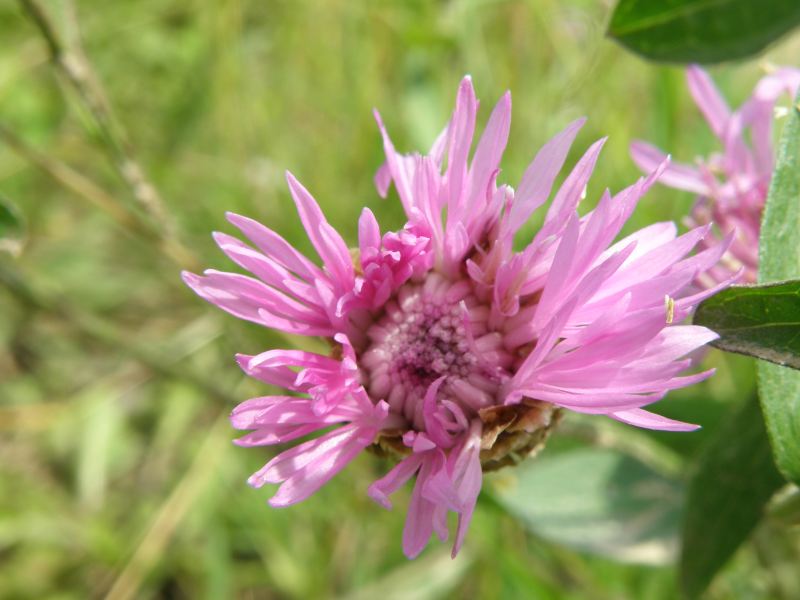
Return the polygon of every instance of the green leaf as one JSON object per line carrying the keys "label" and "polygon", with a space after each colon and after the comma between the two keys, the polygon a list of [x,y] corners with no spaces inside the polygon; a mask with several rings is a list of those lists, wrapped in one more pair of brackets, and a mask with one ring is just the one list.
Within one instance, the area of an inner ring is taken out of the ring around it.
{"label": "green leaf", "polygon": [[732,286],[701,303],[694,316],[694,323],[705,326],[717,332],[721,337],[711,344],[726,351],[749,355],[782,365],[800,369],[800,280],[754,286]]}
{"label": "green leaf", "polygon": [[13,255],[18,255],[21,250],[25,228],[21,217],[16,209],[10,201],[0,195],[0,251],[5,251],[9,252]]}
{"label": "green leaf", "polygon": [[404,563],[377,580],[366,585],[355,591],[344,596],[343,600],[369,600],[377,598],[384,600],[405,600],[411,598],[419,600],[434,600],[438,598],[453,597],[454,589],[469,571],[474,559],[465,547],[454,561],[450,556],[449,551],[435,551],[413,561]]}
{"label": "green leaf", "polygon": [[703,592],[714,576],[746,539],[762,517],[765,505],[784,482],[774,465],[767,435],[756,397],[751,397],[718,430],[700,457],[688,485],[680,561],[680,578],[683,591],[690,598],[695,598]]}
{"label": "green leaf", "polygon": [[500,478],[495,489],[497,501],[518,518],[535,533],[554,542],[585,551],[624,561],[649,564],[664,564],[671,560],[677,545],[683,490],[679,483],[664,476],[637,460],[621,452],[605,449],[581,449],[522,463],[516,468],[509,481]]}
{"label": "green leaf", "polygon": [[[800,278],[800,109],[796,101],[795,108],[790,115],[781,136],[775,170],[772,177],[763,219],[760,239],[759,282],[767,282]],[[778,468],[791,482],[800,483],[800,372],[764,362],[758,365],[759,394],[770,439]]]}
{"label": "green leaf", "polygon": [[740,58],[755,54],[800,23],[800,2],[795,0],[637,0],[619,0],[608,27],[608,35],[629,49],[652,60],[670,62],[692,62],[711,63]]}

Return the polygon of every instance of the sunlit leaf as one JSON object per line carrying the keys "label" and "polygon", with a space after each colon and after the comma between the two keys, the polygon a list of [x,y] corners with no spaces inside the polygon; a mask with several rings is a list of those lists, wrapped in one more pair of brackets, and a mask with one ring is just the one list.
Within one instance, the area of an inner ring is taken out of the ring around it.
{"label": "sunlit leaf", "polygon": [[347,600],[370,600],[376,598],[383,600],[404,600],[410,598],[421,600],[430,600],[451,596],[453,590],[467,573],[474,560],[467,550],[463,550],[455,560],[451,558],[449,552],[441,551],[429,554],[412,562],[405,563],[386,574],[382,577],[343,597]]}
{"label": "sunlit leaf", "polygon": [[794,281],[756,286],[733,286],[709,298],[698,307],[694,317],[695,324],[703,325],[717,332],[721,337],[711,344],[723,350],[752,356],[794,368],[800,368],[800,281]]}
{"label": "sunlit leaf", "polygon": [[607,34],[631,50],[655,61],[712,63],[749,56],[762,50],[770,43],[800,23],[800,2],[794,0],[659,0],[619,0],[611,19]]}
{"label": "sunlit leaf", "polygon": [[676,546],[684,490],[679,483],[660,474],[634,458],[616,451],[601,449],[582,449],[522,463],[510,476],[511,481],[497,486],[497,500],[535,533],[549,540],[578,549],[625,561],[650,564],[662,564],[670,561]]}
{"label": "sunlit leaf", "polygon": [[[800,278],[800,110],[797,105],[788,118],[781,137],[776,166],[771,182],[760,236],[759,281],[766,282]],[[762,362],[759,366],[759,393],[769,435],[777,465],[785,476],[796,483],[800,483],[800,372],[780,366]]]}
{"label": "sunlit leaf", "polygon": [[699,596],[740,545],[745,541],[760,519],[767,502],[784,481],[774,466],[766,431],[757,400],[755,396],[743,404],[735,414],[716,431],[714,437],[701,455],[689,482],[683,527],[680,566],[681,585],[686,595],[691,598]]}

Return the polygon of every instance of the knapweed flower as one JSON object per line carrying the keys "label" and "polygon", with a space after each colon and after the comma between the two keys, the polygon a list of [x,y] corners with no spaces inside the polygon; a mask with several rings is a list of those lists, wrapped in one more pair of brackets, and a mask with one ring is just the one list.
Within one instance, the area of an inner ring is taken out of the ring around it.
{"label": "knapweed flower", "polygon": [[[697,65],[687,69],[688,87],[693,98],[712,130],[722,144],[722,151],[705,158],[697,158],[695,166],[672,162],[664,171],[659,183],[698,194],[696,202],[686,223],[690,228],[715,222],[718,230],[701,243],[701,247],[710,245],[723,236],[733,234],[733,239],[729,249],[719,264],[699,276],[698,284],[708,287],[727,279],[734,272],[743,270],[742,282],[753,283],[757,280],[758,246],[761,217],[774,165],[772,130],[776,101],[786,92],[794,98],[800,85],[800,70],[787,68],[776,69],[758,82],[750,98],[736,112],[731,110],[707,73]],[[660,150],[643,142],[635,142],[630,146],[633,159],[643,171],[649,172],[664,160],[665,156]]]}
{"label": "knapweed flower", "polygon": [[251,398],[234,409],[231,418],[235,428],[252,431],[236,441],[241,446],[283,444],[320,431],[325,433],[279,453],[249,479],[250,485],[281,484],[269,503],[282,507],[308,498],[364,449],[370,448],[399,462],[367,491],[379,503],[390,508],[389,496],[409,480],[415,480],[403,538],[404,553],[414,558],[434,533],[446,540],[448,510],[458,514],[453,555],[462,544],[481,487],[483,471],[516,462],[540,447],[563,409],[606,416],[641,427],[677,431],[696,428],[643,410],[671,390],[702,380],[711,372],[680,376],[691,364],[685,356],[717,336],[704,327],[666,323],[664,300],[669,296],[676,324],[712,289],[694,295],[687,292],[696,276],[712,267],[727,248],[724,243],[690,256],[692,250],[709,232],[707,225],[678,237],[673,223],[656,223],[612,244],[642,195],[664,171],[665,165],[615,195],[604,191],[596,208],[581,218],[576,211],[605,139],[592,144],[557,191],[538,232],[522,251],[513,250],[518,229],[546,202],[583,120],[570,124],[542,148],[524,174],[517,190],[498,182],[500,161],[508,138],[511,110],[509,93],[499,100],[470,160],[478,103],[469,77],[460,84],[452,118],[427,155],[397,153],[376,112],[387,161],[375,178],[382,197],[393,183],[409,221],[399,231],[382,233],[372,212],[365,207],[358,223],[358,247],[352,250],[331,226],[310,194],[290,173],[286,178],[301,221],[322,262],[322,267],[298,252],[277,233],[246,217],[231,214],[227,217],[254,245],[217,232],[214,239],[231,259],[256,277],[208,270],[203,276],[185,273],[184,280],[198,295],[236,316],[284,332],[324,338],[331,345],[329,356],[296,350],[272,350],[237,359],[246,374],[289,390],[292,394]]}

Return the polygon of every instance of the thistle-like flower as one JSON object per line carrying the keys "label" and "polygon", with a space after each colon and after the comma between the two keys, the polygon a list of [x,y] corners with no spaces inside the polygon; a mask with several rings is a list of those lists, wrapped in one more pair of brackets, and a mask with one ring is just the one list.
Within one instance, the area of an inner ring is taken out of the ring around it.
{"label": "thistle-like flower", "polygon": [[[246,374],[290,391],[291,395],[251,398],[232,410],[233,427],[251,431],[235,442],[242,446],[282,444],[322,430],[328,431],[278,454],[248,480],[251,485],[281,484],[269,503],[282,507],[308,498],[364,449],[370,448],[399,462],[367,492],[388,509],[390,495],[408,481],[415,479],[403,539],[405,554],[416,557],[434,533],[446,540],[448,510],[458,514],[453,555],[462,544],[481,487],[482,471],[513,463],[538,449],[564,409],[603,415],[640,427],[677,431],[696,428],[643,410],[671,390],[708,378],[711,372],[680,376],[691,364],[685,356],[717,336],[703,327],[677,324],[700,300],[714,292],[690,293],[692,280],[715,265],[728,246],[723,242],[690,257],[691,250],[710,232],[707,225],[678,237],[673,223],[656,223],[612,244],[642,195],[665,170],[666,164],[617,194],[604,191],[596,208],[580,218],[576,210],[605,140],[596,141],[572,169],[547,210],[543,225],[523,251],[513,251],[514,237],[533,212],[545,204],[583,120],[572,123],[543,147],[524,174],[517,189],[496,182],[510,127],[511,99],[507,92],[498,102],[470,160],[478,103],[469,77],[461,81],[452,118],[427,155],[397,153],[376,113],[387,161],[375,178],[382,197],[393,183],[409,221],[400,231],[382,233],[372,212],[365,207],[360,218],[358,247],[352,251],[327,221],[310,193],[289,173],[288,184],[302,222],[323,264],[322,268],[298,252],[277,233],[246,217],[231,214],[227,217],[255,246],[218,232],[214,237],[227,256],[256,277],[216,271],[183,277],[199,296],[240,318],[289,333],[326,338],[332,349],[328,356],[297,350],[271,350],[237,359]],[[665,317],[664,297],[669,297],[672,320]]]}
{"label": "thistle-like flower", "polygon": [[[697,277],[700,286],[709,287],[727,279],[736,271],[743,270],[742,281],[749,283],[757,281],[758,245],[761,218],[774,165],[772,130],[776,101],[785,93],[794,98],[800,85],[800,70],[787,68],[773,70],[758,82],[751,97],[736,111],[731,110],[707,73],[697,65],[687,69],[688,88],[714,134],[718,137],[723,147],[722,151],[705,158],[697,158],[695,166],[673,162],[664,171],[659,183],[698,194],[691,216],[685,220],[688,227],[715,223],[718,229],[700,245],[707,246],[724,235],[733,234],[731,246],[719,264]],[[644,172],[649,172],[664,160],[665,156],[660,150],[644,142],[634,142],[631,146],[631,157]]]}

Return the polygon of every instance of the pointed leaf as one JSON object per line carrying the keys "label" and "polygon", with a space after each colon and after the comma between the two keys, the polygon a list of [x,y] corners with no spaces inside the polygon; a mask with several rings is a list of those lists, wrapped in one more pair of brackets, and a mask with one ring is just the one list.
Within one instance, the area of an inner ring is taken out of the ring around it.
{"label": "pointed leaf", "polygon": [[632,457],[616,451],[603,449],[580,449],[541,459],[527,461],[515,468],[511,484],[496,486],[496,499],[535,533],[552,541],[581,550],[629,562],[649,564],[664,564],[670,561],[676,548],[684,490],[679,483],[660,474]]}
{"label": "pointed leaf", "polygon": [[[800,109],[795,99],[795,110],[791,111],[781,137],[775,170],[771,182],[763,220],[760,241],[759,282],[766,282],[800,278],[800,185]],[[800,483],[800,371],[762,362],[759,366],[759,396],[776,462],[782,473],[793,482]]]}
{"label": "pointed leaf", "polygon": [[702,302],[695,313],[694,323],[708,327],[721,336],[711,344],[723,350],[752,356],[800,370],[800,280],[754,286],[733,286]]}
{"label": "pointed leaf", "polygon": [[753,396],[725,423],[721,426],[701,455],[689,482],[683,528],[680,564],[680,581],[685,594],[690,598],[699,597],[720,569],[747,538],[762,516],[765,505],[784,482],[774,465],[767,435],[757,399]]}
{"label": "pointed leaf", "polygon": [[795,0],[697,0],[619,0],[611,19],[607,34],[629,49],[655,61],[712,63],[749,56],[756,53],[800,23],[800,3]]}

